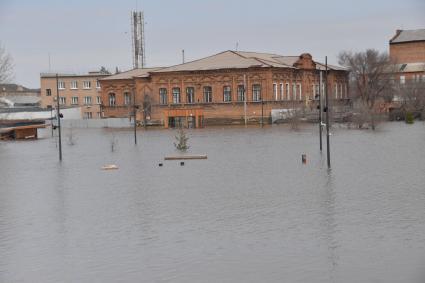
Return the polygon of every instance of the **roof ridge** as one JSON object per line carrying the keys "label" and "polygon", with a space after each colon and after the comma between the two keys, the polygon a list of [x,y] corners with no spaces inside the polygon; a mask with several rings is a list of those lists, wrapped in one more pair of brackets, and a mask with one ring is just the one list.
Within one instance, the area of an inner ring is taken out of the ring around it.
{"label": "roof ridge", "polygon": [[222,54],[229,52],[234,52],[230,50],[226,50],[221,52],[205,57],[190,61],[183,63],[178,64],[165,67],[164,66],[164,70],[165,68],[169,68],[185,65],[191,63],[196,62],[209,58]]}

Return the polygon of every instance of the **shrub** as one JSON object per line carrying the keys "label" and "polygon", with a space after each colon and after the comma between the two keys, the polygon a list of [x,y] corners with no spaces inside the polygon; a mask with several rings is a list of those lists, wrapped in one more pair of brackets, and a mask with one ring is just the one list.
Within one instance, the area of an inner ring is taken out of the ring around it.
{"label": "shrub", "polygon": [[407,124],[413,124],[414,122],[414,117],[413,113],[409,112],[408,113],[407,111],[405,120]]}

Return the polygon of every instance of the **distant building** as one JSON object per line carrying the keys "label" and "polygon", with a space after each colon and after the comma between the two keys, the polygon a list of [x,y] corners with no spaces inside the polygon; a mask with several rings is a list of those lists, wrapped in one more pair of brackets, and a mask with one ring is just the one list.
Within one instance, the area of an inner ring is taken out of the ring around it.
{"label": "distant building", "polygon": [[[285,56],[266,53],[227,51],[215,55],[171,67],[136,69],[100,79],[104,117],[130,117],[133,112],[135,103],[137,110],[137,120],[149,124],[162,125],[167,128],[183,125],[189,127],[200,127],[211,124],[228,124],[243,123],[245,118],[244,106],[246,101],[246,115],[248,122],[269,121],[273,109],[295,109],[306,108],[314,111],[319,91],[319,73],[325,69],[324,63],[315,62],[308,52],[297,56]],[[329,65],[328,85],[330,98],[334,104],[347,104],[349,100],[348,81],[348,72],[343,68]]]}
{"label": "distant building", "polygon": [[27,88],[21,85],[15,84],[0,84],[0,97],[7,96],[34,96],[39,97],[40,95],[40,89],[33,89]]}
{"label": "distant building", "polygon": [[[101,97],[100,93],[101,89],[99,79],[106,77],[108,74],[97,72],[90,72],[84,75],[70,74],[58,74],[59,103],[63,108],[76,107],[81,108],[81,118],[88,119],[97,118],[101,118],[101,112],[100,108],[101,102]],[[57,87],[56,84],[56,74],[50,73],[43,73],[40,75],[41,95],[41,108],[56,108]]]}
{"label": "distant building", "polygon": [[30,89],[18,84],[0,84],[0,108],[26,108],[31,107],[36,108],[40,106],[41,99],[40,96],[40,89]]}
{"label": "distant building", "polygon": [[425,82],[425,29],[418,29],[416,30],[397,30],[396,33],[389,42],[390,57],[396,64],[396,76],[399,80],[400,84],[404,84],[407,82]]}

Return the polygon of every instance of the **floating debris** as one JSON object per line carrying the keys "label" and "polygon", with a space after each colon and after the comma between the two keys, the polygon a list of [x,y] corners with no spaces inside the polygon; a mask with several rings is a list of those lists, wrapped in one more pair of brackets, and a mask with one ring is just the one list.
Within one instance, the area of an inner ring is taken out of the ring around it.
{"label": "floating debris", "polygon": [[109,164],[111,165],[105,165],[100,168],[103,170],[113,170],[118,169],[118,166],[114,164]]}

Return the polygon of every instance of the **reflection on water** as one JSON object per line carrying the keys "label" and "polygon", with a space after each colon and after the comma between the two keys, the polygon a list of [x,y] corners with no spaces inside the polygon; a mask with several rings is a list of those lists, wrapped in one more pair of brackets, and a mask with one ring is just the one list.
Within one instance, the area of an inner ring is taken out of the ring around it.
{"label": "reflection on water", "polygon": [[[423,122],[409,126],[399,123],[384,124],[378,132],[335,129],[332,138],[332,170],[326,169],[326,154],[318,151],[317,127],[309,126],[294,132],[283,126],[259,128],[212,128],[189,131],[190,154],[207,154],[209,159],[186,161],[183,167],[177,161],[163,161],[164,156],[176,153],[173,145],[175,132],[171,130],[151,130],[138,132],[138,146],[134,145],[131,130],[107,130],[73,129],[74,146],[64,143],[64,162],[58,163],[57,144],[47,129],[39,141],[0,143],[0,282],[311,282],[423,282],[425,261],[425,128]],[[102,171],[100,167],[112,163],[117,164],[120,170]],[[307,165],[300,163],[303,152],[307,154]],[[115,151],[111,152],[111,141],[115,139]]]}

